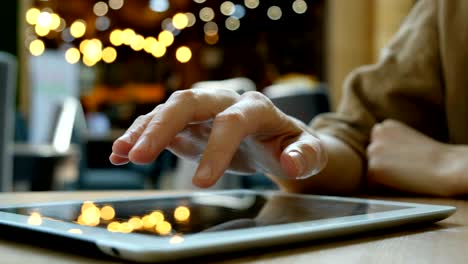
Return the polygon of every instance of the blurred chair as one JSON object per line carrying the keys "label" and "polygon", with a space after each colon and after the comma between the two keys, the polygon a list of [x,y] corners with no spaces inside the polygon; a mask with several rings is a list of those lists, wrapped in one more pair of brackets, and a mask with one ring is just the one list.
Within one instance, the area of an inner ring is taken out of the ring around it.
{"label": "blurred chair", "polygon": [[[52,139],[53,145],[63,150],[69,147],[71,143],[78,145],[80,150],[81,156],[79,160],[79,169],[78,178],[76,182],[68,186],[67,189],[96,190],[141,189],[152,187],[157,187],[157,177],[163,172],[170,169],[173,155],[165,150],[154,163],[147,165],[142,165],[128,164],[123,166],[115,167],[109,164],[109,167],[101,168],[90,168],[88,153],[88,132],[84,113],[80,103],[76,98],[70,98],[65,100],[59,109],[56,124],[55,132]],[[108,156],[106,155],[98,158],[108,161]],[[110,154],[111,150],[109,145],[107,153]]]}
{"label": "blurred chair", "polygon": [[13,55],[0,51],[0,191],[11,191],[13,184],[13,160],[12,145],[14,141],[14,122],[16,91],[17,67],[16,59]]}

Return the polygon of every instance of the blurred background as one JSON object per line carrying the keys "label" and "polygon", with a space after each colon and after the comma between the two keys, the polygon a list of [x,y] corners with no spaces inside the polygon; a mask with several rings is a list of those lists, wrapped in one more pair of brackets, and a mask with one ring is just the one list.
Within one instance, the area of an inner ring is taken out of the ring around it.
{"label": "blurred background", "polygon": [[[94,189],[191,189],[191,179],[196,165],[178,159],[169,152],[165,152],[152,164],[141,166],[130,164],[120,167],[112,166],[108,160],[113,140],[122,135],[135,118],[150,111],[177,90],[188,89],[202,81],[227,80],[215,84],[233,88],[238,91],[255,90],[265,93],[282,110],[308,123],[317,113],[333,111],[340,98],[343,79],[354,67],[375,62],[382,47],[387,43],[411,8],[416,0],[235,0],[225,1],[203,0],[85,0],[76,1],[55,0],[9,0],[3,2],[2,29],[2,40],[0,44],[0,126],[4,128],[0,135],[1,191],[77,190]],[[214,188],[255,188],[268,189],[276,187],[263,175],[241,176],[227,175]]]}

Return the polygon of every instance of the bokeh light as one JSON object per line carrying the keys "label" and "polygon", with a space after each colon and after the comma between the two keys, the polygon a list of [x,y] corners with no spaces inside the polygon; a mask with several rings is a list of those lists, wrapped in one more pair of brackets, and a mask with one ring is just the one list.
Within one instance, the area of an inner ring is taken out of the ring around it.
{"label": "bokeh light", "polygon": [[192,54],[191,50],[187,47],[185,46],[181,46],[183,47],[179,47],[176,52],[176,58],[179,62],[184,63],[185,63],[191,60]]}
{"label": "bokeh light", "polygon": [[294,12],[296,12],[298,14],[304,14],[307,10],[308,7],[306,1],[302,0],[295,0],[292,5]]}
{"label": "bokeh light", "polygon": [[123,44],[122,31],[118,29],[116,29],[112,31],[109,37],[111,44],[115,46],[119,46]]}
{"label": "bokeh light", "polygon": [[85,33],[86,29],[86,25],[85,21],[81,20],[76,20],[75,23],[74,21],[70,27],[70,32],[73,37],[78,38],[82,37]]}
{"label": "bokeh light", "polygon": [[187,221],[190,217],[190,212],[189,208],[188,208],[184,206],[178,206],[174,211],[174,218],[176,221],[183,222]]}
{"label": "bokeh light", "polygon": [[75,63],[79,62],[81,55],[80,56],[80,52],[77,48],[71,47],[73,48],[69,48],[65,53],[65,58],[67,62],[71,64],[75,64]]}
{"label": "bokeh light", "polygon": [[220,6],[220,10],[222,14],[226,16],[230,16],[234,13],[235,9],[235,4],[230,1],[224,1]]}
{"label": "bokeh light", "polygon": [[282,16],[282,11],[280,7],[276,6],[272,6],[268,8],[267,13],[268,17],[272,20],[279,20]]}
{"label": "bokeh light", "polygon": [[39,9],[35,8],[32,8],[27,11],[25,16],[26,18],[27,23],[29,23],[31,25],[35,25],[40,14],[41,13]]}
{"label": "bokeh light", "polygon": [[[107,63],[111,63],[115,61],[117,57],[117,51],[112,47],[106,47],[102,52],[102,60]],[[107,218],[106,220],[108,220]]]}
{"label": "bokeh light", "polygon": [[109,7],[112,9],[117,10],[123,7],[124,3],[124,0],[109,0]]}
{"label": "bokeh light", "polygon": [[38,39],[34,40],[29,44],[29,49],[30,53],[34,56],[39,56],[43,54],[45,50],[45,46],[43,41]]}
{"label": "bokeh light", "polygon": [[245,0],[244,3],[247,8],[254,9],[258,7],[259,5],[259,0]]}
{"label": "bokeh light", "polygon": [[213,9],[209,7],[205,7],[201,9],[199,13],[199,16],[202,21],[207,22],[213,20],[215,16],[215,13]]}
{"label": "bokeh light", "polygon": [[240,20],[234,17],[230,17],[226,19],[225,23],[225,27],[229,30],[233,31],[238,29],[240,26]]}
{"label": "bokeh light", "polygon": [[158,36],[158,42],[166,46],[167,47],[171,45],[174,41],[174,35],[170,32],[166,30],[165,30],[161,32],[160,32]]}
{"label": "bokeh light", "polygon": [[172,21],[172,25],[173,23],[174,27],[180,30],[185,28],[186,27],[187,27],[189,21],[187,15],[182,13],[178,13],[173,17]]}
{"label": "bokeh light", "polygon": [[[100,210],[100,214],[102,219],[107,221],[113,219],[115,216],[115,211],[112,207],[107,205],[107,206],[102,207]],[[104,53],[108,53],[109,52],[108,48],[110,48],[111,47],[107,47],[107,48],[103,50],[103,61],[104,59]],[[113,49],[115,53],[115,49],[111,48],[112,49]],[[112,52],[111,50],[110,52]],[[105,51],[107,52],[104,52]]]}
{"label": "bokeh light", "polygon": [[105,2],[101,1],[96,3],[95,3],[93,7],[93,11],[96,16],[105,16],[107,14],[108,10],[108,6]]}

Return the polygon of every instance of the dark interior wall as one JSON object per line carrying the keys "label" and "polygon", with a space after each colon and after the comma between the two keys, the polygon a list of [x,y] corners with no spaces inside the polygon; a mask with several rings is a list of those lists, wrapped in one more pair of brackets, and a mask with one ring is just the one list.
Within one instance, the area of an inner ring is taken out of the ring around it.
{"label": "dark interior wall", "polygon": [[2,34],[3,35],[0,42],[0,50],[8,52],[16,56],[17,54],[17,37],[18,17],[18,13],[19,1],[15,0],[9,0],[5,1],[2,1],[2,5],[0,19],[0,25],[6,25]]}

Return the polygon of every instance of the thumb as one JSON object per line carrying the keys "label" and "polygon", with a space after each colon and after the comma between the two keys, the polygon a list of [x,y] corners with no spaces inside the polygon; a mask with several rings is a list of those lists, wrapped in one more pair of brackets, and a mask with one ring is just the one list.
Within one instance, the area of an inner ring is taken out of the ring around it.
{"label": "thumb", "polygon": [[298,140],[287,146],[283,151],[280,157],[280,163],[283,170],[289,178],[302,179],[310,177],[319,173],[325,166],[327,162],[327,154],[323,145],[319,139],[312,135],[308,134],[303,136]]}

